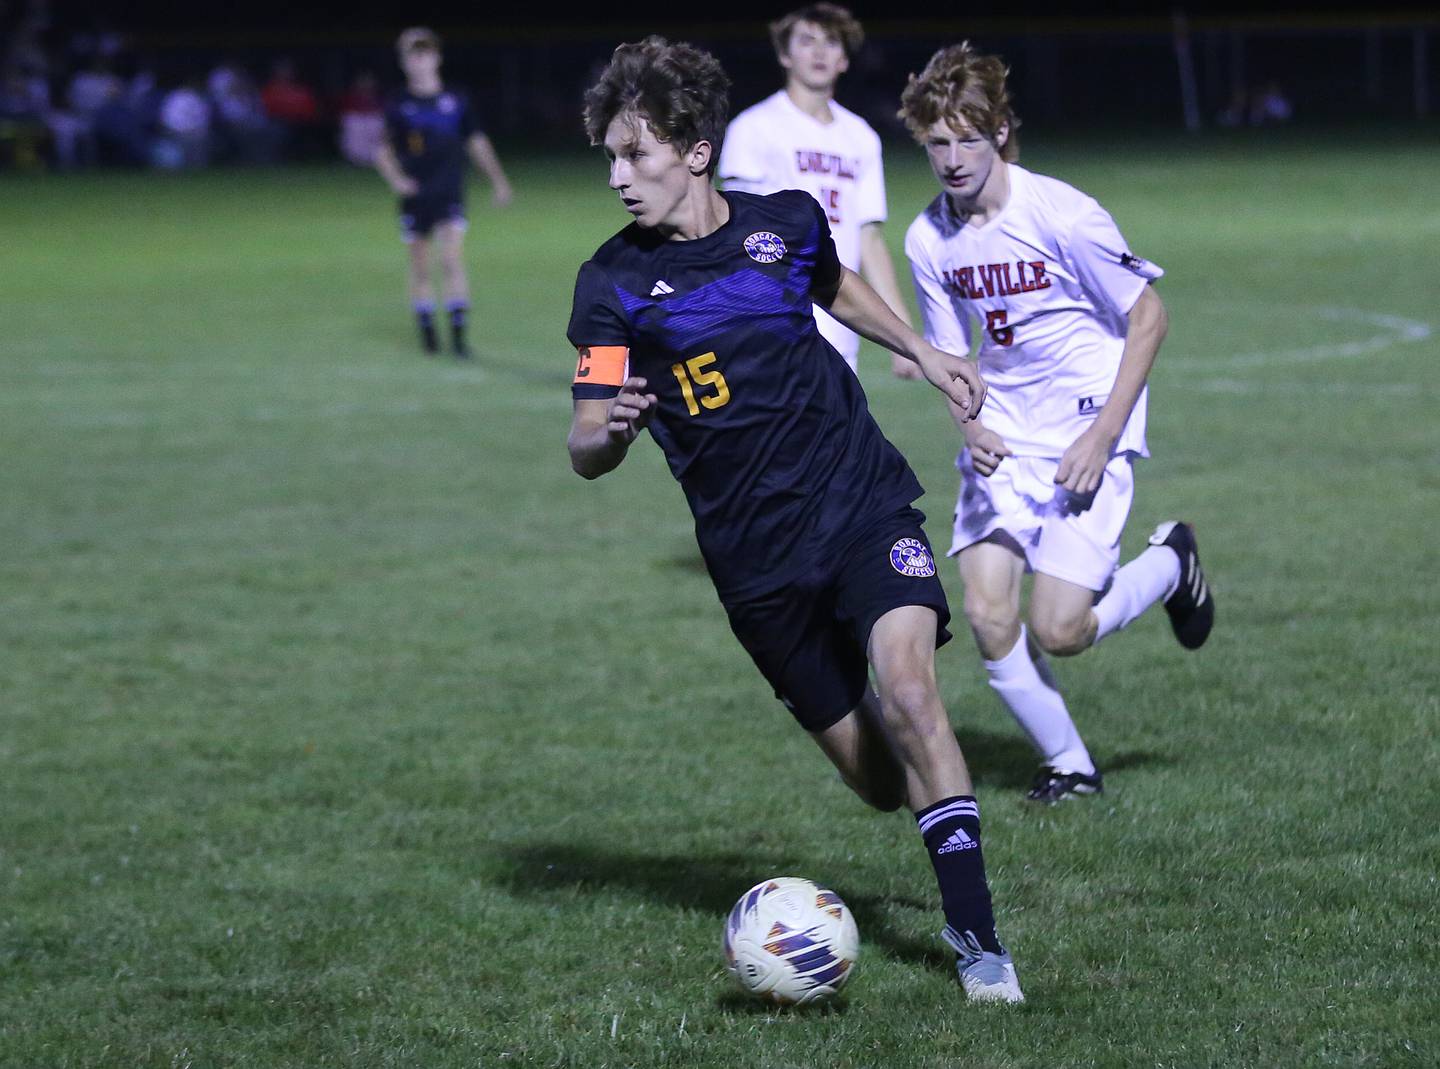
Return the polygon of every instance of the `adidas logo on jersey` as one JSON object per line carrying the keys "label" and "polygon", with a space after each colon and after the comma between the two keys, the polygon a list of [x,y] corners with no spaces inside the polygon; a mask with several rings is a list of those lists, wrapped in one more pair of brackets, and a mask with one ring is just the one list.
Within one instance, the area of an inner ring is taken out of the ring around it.
{"label": "adidas logo on jersey", "polygon": [[650,293],[650,297],[664,296],[674,293],[674,289],[663,280],[657,280]]}
{"label": "adidas logo on jersey", "polygon": [[957,828],[951,835],[937,850],[937,854],[945,854],[978,847],[978,843],[961,828]]}

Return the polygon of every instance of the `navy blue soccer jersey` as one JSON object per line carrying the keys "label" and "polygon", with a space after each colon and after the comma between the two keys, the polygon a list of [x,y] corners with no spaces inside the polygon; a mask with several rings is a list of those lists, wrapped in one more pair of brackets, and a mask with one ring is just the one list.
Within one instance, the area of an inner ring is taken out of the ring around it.
{"label": "navy blue soccer jersey", "polygon": [[385,113],[386,132],[392,149],[404,172],[420,184],[420,196],[458,197],[463,188],[466,156],[466,142],[478,130],[469,101],[462,93],[447,90],[433,96],[423,97],[407,92],[390,101]]}
{"label": "navy blue soccer jersey", "polygon": [[707,567],[723,599],[751,597],[799,580],[871,522],[889,515],[924,493],[904,458],[885,438],[869,413],[859,381],[816,328],[811,292],[832,290],[842,271],[823,211],[808,194],[791,190],[764,197],[727,190],[731,218],[714,233],[693,241],[668,241],[634,223],[606,243],[579,270],[568,336],[580,354],[572,391],[576,400],[614,397],[627,374],[644,377],[659,403],[649,428],[686,495]]}

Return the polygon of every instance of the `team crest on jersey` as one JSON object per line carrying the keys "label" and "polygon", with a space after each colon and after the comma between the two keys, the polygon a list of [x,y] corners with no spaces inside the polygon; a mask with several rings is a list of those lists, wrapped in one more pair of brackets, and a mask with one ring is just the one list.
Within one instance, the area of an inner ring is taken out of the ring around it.
{"label": "team crest on jersey", "polygon": [[772,232],[763,231],[753,233],[744,240],[743,246],[748,255],[754,260],[762,264],[772,264],[783,258],[787,251],[786,245],[778,235]]}
{"label": "team crest on jersey", "polygon": [[911,577],[932,577],[937,573],[933,557],[927,546],[918,539],[906,537],[896,542],[890,552],[890,562],[898,573]]}
{"label": "team crest on jersey", "polygon": [[448,114],[452,112],[456,109],[456,102],[449,94],[445,94],[438,100],[438,109],[443,113]]}

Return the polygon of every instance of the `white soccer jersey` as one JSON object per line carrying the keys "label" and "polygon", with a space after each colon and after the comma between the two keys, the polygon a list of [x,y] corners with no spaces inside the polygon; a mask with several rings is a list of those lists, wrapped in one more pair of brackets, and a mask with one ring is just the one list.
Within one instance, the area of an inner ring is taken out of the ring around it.
{"label": "white soccer jersey", "polygon": [[[846,267],[859,271],[862,225],[886,219],[886,203],[879,136],[863,119],[831,100],[832,123],[823,123],[803,112],[783,89],[736,115],[725,133],[718,169],[725,188],[767,195],[783,189],[802,189],[816,199],[827,212],[839,258]],[[816,316],[820,332],[854,368],[860,337],[816,307]]]}
{"label": "white soccer jersey", "polygon": [[[980,333],[978,364],[990,389],[980,419],[1001,436],[1016,455],[1058,458],[1090,424],[1108,398],[1118,370],[1130,312],[1148,282],[1164,274],[1159,267],[1130,253],[1111,216],[1093,199],[1063,182],[1010,165],[1010,199],[998,215],[981,227],[962,223],[944,192],[918,216],[907,232],[906,247],[928,340],[940,349],[965,355],[975,331]],[[1148,455],[1145,439],[1147,391],[1142,391],[1114,451]]]}

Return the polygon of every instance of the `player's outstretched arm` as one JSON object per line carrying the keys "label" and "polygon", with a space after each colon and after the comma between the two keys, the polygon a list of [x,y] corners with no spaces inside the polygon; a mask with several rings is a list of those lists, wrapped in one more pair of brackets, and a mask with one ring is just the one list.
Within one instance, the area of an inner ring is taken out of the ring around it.
{"label": "player's outstretched arm", "polygon": [[643,378],[633,377],[626,380],[615,397],[606,399],[580,399],[575,401],[570,432],[567,442],[573,470],[586,479],[594,479],[613,470],[623,461],[631,444],[648,423],[658,402],[656,395],[644,392],[648,382]]}
{"label": "player's outstretched arm", "polygon": [[979,415],[987,389],[973,361],[936,349],[894,314],[888,305],[862,277],[843,266],[833,292],[814,292],[813,299],[838,320],[868,339],[917,364],[928,381],[953,401],[960,411],[971,419]]}
{"label": "player's outstretched arm", "polygon": [[513,191],[493,144],[485,133],[475,133],[467,140],[467,148],[473,163],[486,177],[491,184],[494,203],[498,206],[508,205],[513,198]]}
{"label": "player's outstretched arm", "polygon": [[1146,286],[1128,314],[1128,326],[1120,363],[1109,397],[1090,427],[1075,440],[1062,457],[1053,481],[1074,493],[1087,494],[1098,488],[1112,450],[1130,417],[1168,329],[1168,314],[1160,298],[1152,286]]}

